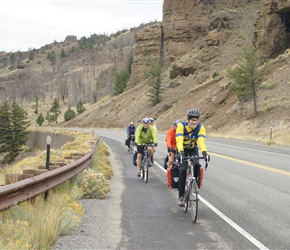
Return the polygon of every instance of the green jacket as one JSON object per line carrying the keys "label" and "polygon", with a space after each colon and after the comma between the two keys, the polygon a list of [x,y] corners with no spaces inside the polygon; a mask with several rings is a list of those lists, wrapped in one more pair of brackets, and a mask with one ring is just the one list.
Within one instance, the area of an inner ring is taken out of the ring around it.
{"label": "green jacket", "polygon": [[140,124],[137,128],[135,134],[135,143],[138,144],[156,143],[158,143],[158,139],[156,129],[152,126],[149,125],[149,126],[146,132],[144,132],[143,128],[143,124]]}

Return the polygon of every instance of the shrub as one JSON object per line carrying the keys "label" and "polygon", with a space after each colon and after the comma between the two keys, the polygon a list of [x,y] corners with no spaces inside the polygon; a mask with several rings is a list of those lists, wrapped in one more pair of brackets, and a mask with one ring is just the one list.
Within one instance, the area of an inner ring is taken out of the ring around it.
{"label": "shrub", "polygon": [[178,75],[178,68],[176,64],[175,64],[171,67],[169,75],[170,77],[170,79],[175,79]]}
{"label": "shrub", "polygon": [[65,121],[68,121],[74,118],[76,115],[75,111],[71,109],[71,107],[70,105],[66,111],[65,110],[64,117]]}
{"label": "shrub", "polygon": [[88,170],[84,170],[84,177],[81,188],[82,192],[84,198],[96,198],[103,199],[110,190],[110,186],[108,181],[104,176],[102,173],[96,173],[94,170],[90,169],[86,169]]}

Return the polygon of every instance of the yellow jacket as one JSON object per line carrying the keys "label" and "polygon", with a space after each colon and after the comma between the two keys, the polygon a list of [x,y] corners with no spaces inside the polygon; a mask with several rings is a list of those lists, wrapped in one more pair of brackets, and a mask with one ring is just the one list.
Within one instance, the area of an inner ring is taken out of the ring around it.
{"label": "yellow jacket", "polygon": [[197,144],[202,152],[204,151],[208,152],[205,144],[206,136],[206,131],[204,126],[200,122],[197,126],[196,129],[192,130],[188,125],[188,122],[183,122],[179,124],[176,130],[176,141],[178,152],[183,151],[185,150],[183,149],[192,149],[196,147]]}

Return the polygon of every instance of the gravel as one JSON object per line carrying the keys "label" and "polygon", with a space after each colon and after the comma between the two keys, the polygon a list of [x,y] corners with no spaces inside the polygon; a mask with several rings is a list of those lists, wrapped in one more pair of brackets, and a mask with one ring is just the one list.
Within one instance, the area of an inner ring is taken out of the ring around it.
{"label": "gravel", "polygon": [[119,244],[121,241],[122,232],[121,223],[122,212],[121,207],[121,197],[124,190],[124,181],[121,172],[122,163],[117,161],[111,151],[109,159],[113,167],[114,173],[110,181],[110,185],[111,189],[105,199],[82,199],[80,202],[84,208],[85,214],[82,219],[80,227],[72,235],[62,236],[59,238],[53,249],[57,250],[58,249],[117,249]]}

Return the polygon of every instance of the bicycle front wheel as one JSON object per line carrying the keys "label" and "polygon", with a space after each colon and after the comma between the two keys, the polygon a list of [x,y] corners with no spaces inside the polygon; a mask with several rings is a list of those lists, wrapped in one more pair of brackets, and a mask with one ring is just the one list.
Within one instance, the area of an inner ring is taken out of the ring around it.
{"label": "bicycle front wheel", "polygon": [[133,155],[134,151],[134,144],[132,140],[130,142],[130,153],[132,153]]}
{"label": "bicycle front wheel", "polygon": [[186,180],[185,190],[184,199],[184,205],[185,203],[184,208],[184,209],[185,214],[188,210],[189,204],[190,204],[189,199],[189,182],[190,184],[189,180]]}
{"label": "bicycle front wheel", "polygon": [[198,195],[198,186],[196,180],[193,180],[191,183],[190,187],[189,198],[189,205],[191,214],[192,222],[195,223],[197,219],[198,209],[198,200],[199,202]]}
{"label": "bicycle front wheel", "polygon": [[148,181],[149,170],[148,163],[148,159],[146,159],[144,166],[144,180],[146,184]]}

